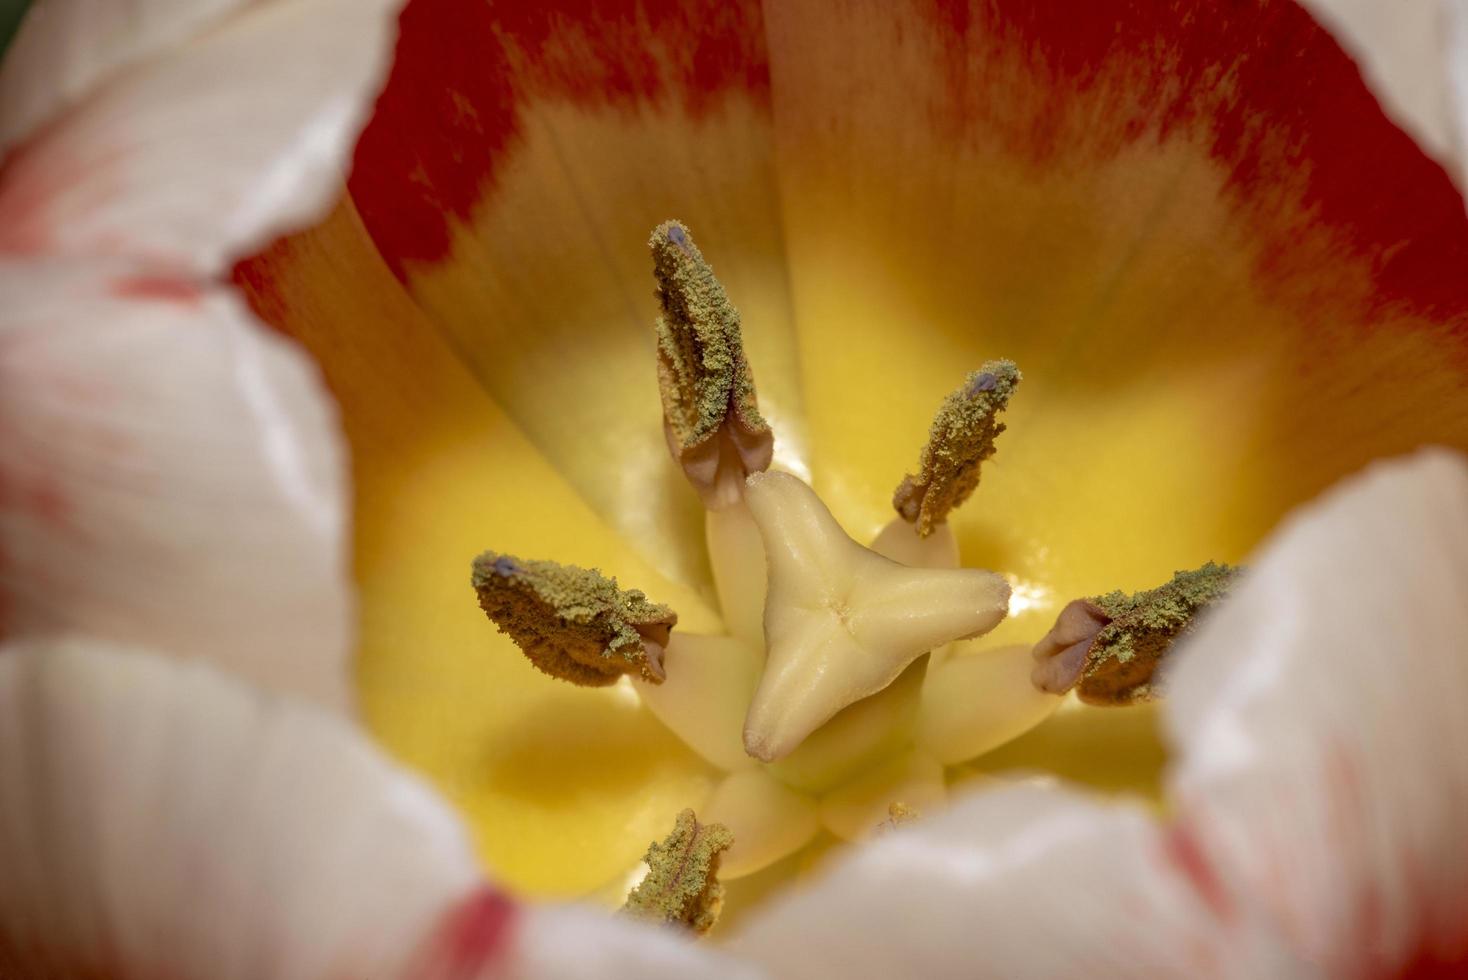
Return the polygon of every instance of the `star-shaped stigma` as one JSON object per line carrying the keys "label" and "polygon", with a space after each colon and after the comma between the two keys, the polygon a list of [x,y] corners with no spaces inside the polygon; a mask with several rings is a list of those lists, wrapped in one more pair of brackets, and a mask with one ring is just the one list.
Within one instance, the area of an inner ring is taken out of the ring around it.
{"label": "star-shaped stigma", "polygon": [[746,716],[743,736],[746,752],[767,763],[785,757],[840,710],[887,687],[918,657],[946,643],[986,633],[1005,617],[1011,588],[1000,575],[984,570],[913,568],[886,559],[849,538],[809,485],[789,474],[770,472],[750,475],[744,496],[759,529],[766,553],[769,581],[764,618],[767,657],[765,669]]}

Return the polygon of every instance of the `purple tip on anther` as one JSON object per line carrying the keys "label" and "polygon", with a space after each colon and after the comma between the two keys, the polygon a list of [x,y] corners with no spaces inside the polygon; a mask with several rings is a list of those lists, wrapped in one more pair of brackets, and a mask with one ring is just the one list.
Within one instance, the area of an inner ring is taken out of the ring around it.
{"label": "purple tip on anther", "polygon": [[670,241],[684,253],[691,255],[690,248],[690,242],[685,230],[681,225],[673,224],[668,228],[667,236]]}
{"label": "purple tip on anther", "polygon": [[993,373],[985,372],[976,377],[970,384],[968,391],[969,396],[973,397],[982,392],[993,390],[997,384],[997,378]]}
{"label": "purple tip on anther", "polygon": [[518,564],[511,559],[503,556],[495,559],[492,566],[494,573],[504,578],[509,578],[520,570]]}

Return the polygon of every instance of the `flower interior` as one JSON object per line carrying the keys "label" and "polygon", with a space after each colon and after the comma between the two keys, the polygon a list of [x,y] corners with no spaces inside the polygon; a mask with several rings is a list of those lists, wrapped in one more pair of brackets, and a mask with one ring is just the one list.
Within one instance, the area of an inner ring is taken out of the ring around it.
{"label": "flower interior", "polygon": [[[261,315],[312,351],[337,399],[352,454],[360,615],[358,686],[364,720],[391,751],[432,778],[472,825],[484,861],[506,885],[533,894],[626,894],[628,872],[686,807],[702,812],[723,774],[660,723],[628,680],[592,691],[545,677],[483,619],[467,586],[467,561],[483,549],[597,569],[678,612],[673,636],[728,634],[706,546],[703,503],[669,455],[658,394],[654,296],[645,246],[648,230],[674,214],[692,228],[742,317],[744,346],[774,438],[773,469],[807,480],[847,535],[866,545],[893,519],[892,491],[916,466],[938,403],[986,360],[1011,358],[1025,374],[976,494],[947,520],[965,567],[1001,572],[1013,589],[1005,620],[976,642],[986,649],[1038,642],[1071,599],[1152,588],[1208,561],[1238,563],[1286,511],[1372,459],[1432,442],[1468,443],[1468,278],[1468,224],[1449,178],[1384,117],[1346,55],[1292,3],[1271,2],[1246,17],[1222,1],[1183,21],[1161,0],[1051,12],[1029,3],[852,2],[837,16],[804,4],[617,2],[574,13],[419,0],[405,10],[396,65],[358,150],[346,194],[326,221],[240,264],[235,273]],[[948,784],[1019,770],[1049,772],[1104,788],[1152,793],[1164,760],[1147,707],[1094,708],[1072,701],[1026,736],[947,772]],[[835,837],[814,844],[729,891],[735,902],[811,863]]]}

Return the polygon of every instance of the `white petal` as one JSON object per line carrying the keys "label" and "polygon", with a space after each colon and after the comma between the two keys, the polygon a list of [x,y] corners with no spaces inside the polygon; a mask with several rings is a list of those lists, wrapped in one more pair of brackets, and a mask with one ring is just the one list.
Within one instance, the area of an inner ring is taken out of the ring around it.
{"label": "white petal", "polygon": [[341,171],[386,70],[399,0],[279,0],[255,5],[102,85],[9,157],[0,190],[0,252],[131,255],[171,268],[217,274],[230,259],[318,216],[339,192]]}
{"label": "white petal", "polygon": [[1072,794],[1037,787],[1016,787],[973,795],[936,816],[926,815],[856,849],[821,880],[793,890],[757,912],[727,946],[762,963],[778,977],[1237,977],[1283,976],[1278,954],[1219,924],[1177,849],[1143,809],[1094,803]]}
{"label": "white petal", "polygon": [[760,668],[759,656],[745,644],[735,638],[678,632],[675,628],[662,660],[667,678],[659,685],[634,681],[638,694],[656,717],[690,747],[714,765],[729,771],[751,768],[757,764],[744,750],[743,731],[744,715],[758,679]]}
{"label": "white petal", "polygon": [[79,99],[92,86],[120,69],[143,60],[191,36],[243,4],[246,0],[35,0],[0,64],[0,147],[7,147]]}
{"label": "white petal", "polygon": [[1332,976],[1384,975],[1421,961],[1468,963],[1468,752],[1468,461],[1440,450],[1372,468],[1289,519],[1280,533],[1255,557],[1244,581],[1179,656],[1165,710],[1170,732],[1184,756],[1170,784],[1174,797],[1230,889],[1269,908],[1287,938]]}
{"label": "white petal", "polygon": [[397,975],[437,933],[437,923],[481,887],[468,843],[452,813],[415,779],[398,771],[349,725],[299,703],[263,697],[211,670],[79,641],[11,645],[0,653],[0,896],[0,966],[8,952],[19,975],[200,978],[245,980]]}
{"label": "white petal", "polygon": [[346,705],[352,614],[347,562],[345,465],[333,411],[312,364],[289,342],[260,328],[229,293],[138,276],[125,267],[54,263],[0,263],[0,412],[0,600],[11,635],[71,628],[188,657],[203,649],[224,666],[263,685],[300,692],[329,705]]}
{"label": "white petal", "polygon": [[1468,57],[1468,37],[1459,42],[1454,30],[1456,18],[1462,16],[1461,0],[1416,0],[1406,3],[1383,3],[1379,0],[1302,0],[1303,4],[1357,61],[1364,77],[1390,117],[1417,140],[1424,151],[1444,165],[1456,177],[1461,178],[1463,115],[1468,106],[1454,97],[1452,78],[1453,66]]}
{"label": "white petal", "polygon": [[1023,734],[1048,717],[1064,699],[1037,690],[1029,679],[1034,664],[1029,647],[1015,646],[992,649],[974,649],[972,644],[953,644],[953,654],[930,666],[925,680],[918,717],[917,740],[923,748],[944,764],[955,764],[985,753]]}
{"label": "white petal", "polygon": [[528,908],[517,926],[511,961],[504,971],[487,974],[497,980],[689,980],[695,978],[714,980],[754,980],[767,974],[671,929],[631,921],[596,910],[573,907]]}
{"label": "white petal", "polygon": [[708,803],[699,810],[699,820],[708,823],[722,823],[733,833],[733,845],[720,857],[721,878],[732,879],[754,873],[797,851],[812,839],[821,826],[815,801],[778,781],[760,768],[729,775],[716,789]]}

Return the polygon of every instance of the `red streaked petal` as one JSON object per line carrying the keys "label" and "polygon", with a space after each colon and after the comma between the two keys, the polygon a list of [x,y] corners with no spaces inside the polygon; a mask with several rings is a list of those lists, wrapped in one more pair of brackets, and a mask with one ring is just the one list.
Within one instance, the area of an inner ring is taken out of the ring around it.
{"label": "red streaked petal", "polygon": [[1468,716],[1462,709],[1468,690],[1468,461],[1440,450],[1372,468],[1293,517],[1254,560],[1242,584],[1180,655],[1164,712],[1181,754],[1170,789],[1203,854],[1232,894],[1268,909],[1289,941],[1329,976],[1393,975],[1413,962],[1468,964],[1468,840],[1462,832],[1462,814],[1468,810]]}
{"label": "red streaked petal", "polygon": [[523,919],[522,910],[502,892],[487,884],[456,903],[439,917],[421,951],[415,955],[405,976],[414,980],[457,980],[486,975],[499,976],[507,958],[506,948],[513,940],[515,928]]}
{"label": "red streaked petal", "polygon": [[128,256],[170,271],[219,273],[231,259],[321,215],[339,189],[343,164],[385,71],[398,0],[277,0],[256,5],[104,85],[9,155],[0,174],[0,253]]}
{"label": "red streaked petal", "polygon": [[[9,645],[0,655],[0,865],[0,971],[15,976],[279,980],[400,975],[415,958],[462,935],[448,927],[484,917],[469,897],[481,887],[469,845],[453,814],[418,781],[399,770],[347,724],[301,704],[255,692],[199,665],[182,665],[109,645],[77,640]],[[482,967],[490,952],[478,937],[471,958]],[[502,947],[507,940],[502,921],[491,939]]]}
{"label": "red streaked petal", "polygon": [[259,684],[300,693],[336,708],[348,704],[352,603],[347,574],[347,486],[335,415],[314,369],[293,344],[266,331],[225,291],[140,273],[129,264],[0,263],[0,288],[7,300],[0,318],[0,633],[11,636],[72,629],[190,657],[203,649],[218,663]]}

